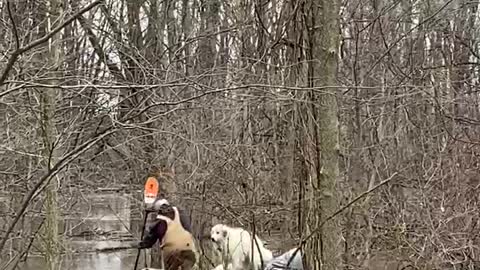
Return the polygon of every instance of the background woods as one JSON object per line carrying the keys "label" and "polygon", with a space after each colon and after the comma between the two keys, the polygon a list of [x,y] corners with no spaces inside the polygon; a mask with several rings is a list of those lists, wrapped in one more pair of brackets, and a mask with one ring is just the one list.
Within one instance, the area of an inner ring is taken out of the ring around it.
{"label": "background woods", "polygon": [[[480,99],[479,90],[480,43],[479,1],[463,0],[382,0],[325,1],[321,0],[282,1],[278,0],[167,0],[77,1],[39,0],[0,1],[0,93],[0,213],[0,253],[7,255],[0,268],[10,266],[32,252],[44,252],[54,266],[57,253],[68,251],[69,230],[62,220],[86,200],[85,194],[114,190],[118,195],[132,199],[131,218],[140,220],[141,192],[148,173],[175,172],[165,178],[160,191],[191,212],[197,237],[201,239],[212,223],[219,221],[256,230],[276,253],[286,251],[341,206],[388,178],[389,182],[344,211],[317,236],[333,250],[323,250],[325,258],[336,257],[325,269],[371,269],[395,269],[408,266],[414,269],[471,269],[480,259],[480,180]],[[318,250],[317,241],[309,241],[306,248]],[[311,265],[317,264],[320,257],[308,259]],[[139,229],[131,229],[134,235],[139,236]]]}

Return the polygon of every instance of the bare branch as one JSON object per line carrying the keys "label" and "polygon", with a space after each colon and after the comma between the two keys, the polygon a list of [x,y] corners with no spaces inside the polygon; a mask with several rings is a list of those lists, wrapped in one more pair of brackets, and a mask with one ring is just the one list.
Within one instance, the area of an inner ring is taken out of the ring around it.
{"label": "bare branch", "polygon": [[17,51],[20,47],[20,42],[19,40],[17,27],[14,19],[12,13],[10,4],[11,0],[7,0],[7,7],[8,15],[11,21],[13,30],[12,28],[12,30],[15,38],[16,46]]}
{"label": "bare branch", "polygon": [[359,195],[355,198],[329,216],[324,220],[322,221],[318,227],[312,230],[310,234],[303,238],[300,242],[297,248],[292,255],[287,264],[287,268],[288,267],[295,256],[295,255],[309,239],[320,232],[322,228],[326,223],[334,218],[347,209],[362,198],[376,190],[382,186],[390,182],[398,173],[399,172],[395,172],[387,179],[378,184]]}
{"label": "bare branch", "polygon": [[46,42],[57,33],[65,27],[75,20],[81,15],[87,12],[96,6],[102,3],[105,0],[96,0],[90,4],[79,11],[60,25],[47,34],[43,37],[36,40],[30,43],[25,46],[19,48],[14,51],[9,58],[5,68],[1,74],[0,79],[0,85],[3,85],[5,80],[8,76],[10,71],[18,58],[21,54]]}
{"label": "bare branch", "polygon": [[5,234],[0,242],[0,252],[2,251],[7,241],[10,234],[13,230],[15,226],[27,208],[32,199],[39,194],[41,187],[60,171],[66,166],[68,165],[82,154],[104,138],[116,132],[118,129],[106,129],[106,130],[98,134],[80,146],[68,153],[61,159],[39,180],[35,184],[26,196],[24,197],[21,208],[17,212],[15,217],[6,230]]}

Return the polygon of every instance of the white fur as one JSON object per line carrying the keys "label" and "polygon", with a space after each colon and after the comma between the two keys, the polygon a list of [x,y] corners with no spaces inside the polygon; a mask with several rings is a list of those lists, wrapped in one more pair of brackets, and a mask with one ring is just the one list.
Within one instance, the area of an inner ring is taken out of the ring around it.
{"label": "white fur", "polygon": [[[252,251],[252,241],[251,234],[247,231],[241,228],[232,227],[222,224],[217,224],[211,228],[211,238],[222,255],[222,260],[230,262],[228,265],[227,270],[261,270],[262,266],[262,261],[263,259],[263,268],[273,257],[272,252],[265,247],[263,241],[257,236],[255,236],[256,241],[253,241],[253,254]],[[215,270],[223,270],[223,267],[217,266]],[[262,257],[261,261],[260,257],[260,252]],[[253,266],[252,263],[252,256],[253,258]]]}

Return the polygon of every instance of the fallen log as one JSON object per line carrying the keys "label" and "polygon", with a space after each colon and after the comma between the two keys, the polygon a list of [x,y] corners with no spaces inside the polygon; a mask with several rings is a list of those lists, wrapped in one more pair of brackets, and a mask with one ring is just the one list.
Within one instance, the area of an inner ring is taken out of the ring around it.
{"label": "fallen log", "polygon": [[119,247],[114,247],[96,248],[95,251],[98,252],[114,252],[122,250],[137,249],[137,247],[133,246],[117,246]]}

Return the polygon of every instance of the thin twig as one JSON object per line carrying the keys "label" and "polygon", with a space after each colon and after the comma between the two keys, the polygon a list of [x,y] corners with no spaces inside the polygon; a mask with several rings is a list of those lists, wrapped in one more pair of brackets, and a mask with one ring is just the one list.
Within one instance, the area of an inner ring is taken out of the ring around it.
{"label": "thin twig", "polygon": [[10,71],[13,67],[13,66],[20,55],[29,50],[46,42],[57,33],[78,18],[82,14],[87,12],[96,6],[102,3],[105,0],[98,0],[85,7],[68,19],[63,23],[54,29],[43,37],[36,40],[30,43],[25,46],[18,48],[13,52],[8,60],[7,64],[0,77],[0,86],[4,84],[4,82],[8,76]]}
{"label": "thin twig", "polygon": [[20,47],[20,42],[19,40],[17,27],[14,19],[12,13],[10,4],[11,0],[8,0],[7,3],[7,7],[8,15],[11,21],[12,25],[12,31],[14,35],[16,44],[16,49],[18,50]]}
{"label": "thin twig", "polygon": [[9,236],[25,211],[31,201],[42,189],[41,187],[53,177],[66,166],[69,164],[79,156],[90,148],[99,141],[108,136],[116,132],[116,129],[106,129],[106,130],[98,134],[77,148],[73,150],[66,155],[57,163],[38,181],[24,198],[21,207],[16,214],[15,218],[9,225],[0,243],[0,253],[1,253],[7,241]]}
{"label": "thin twig", "polygon": [[394,172],[389,178],[385,180],[368,190],[359,195],[351,201],[336,211],[331,215],[324,220],[307,236],[303,239],[295,250],[287,263],[287,269],[295,256],[298,251],[302,248],[308,240],[321,231],[322,227],[329,221],[331,220],[344,211],[359,200],[371,193],[377,189],[391,181],[398,173],[399,172]]}
{"label": "thin twig", "polygon": [[442,11],[451,3],[453,2],[453,0],[449,0],[432,14],[432,15],[428,17],[424,20],[420,22],[416,25],[410,29],[391,44],[383,54],[383,55],[379,57],[376,61],[369,69],[363,77],[367,78],[374,69],[390,52],[398,43],[408,36],[416,29],[420,27],[428,22],[434,18]]}

